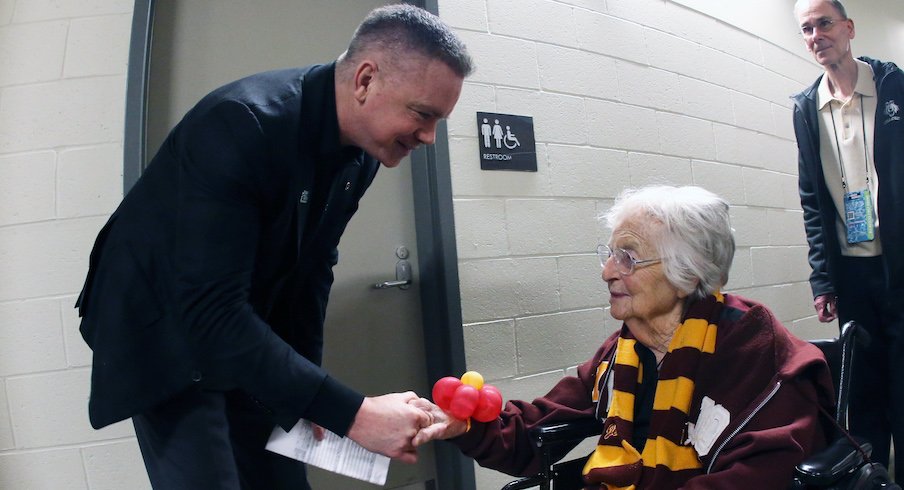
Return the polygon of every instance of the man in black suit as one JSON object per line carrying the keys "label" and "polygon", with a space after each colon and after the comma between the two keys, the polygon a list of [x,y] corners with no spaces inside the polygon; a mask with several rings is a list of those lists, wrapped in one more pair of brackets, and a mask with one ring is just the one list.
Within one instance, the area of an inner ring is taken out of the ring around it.
{"label": "man in black suit", "polygon": [[221,87],[203,98],[173,129],[143,175],[100,232],[91,255],[87,281],[78,301],[82,335],[94,352],[89,414],[95,429],[131,417],[153,487],[169,489],[307,488],[303,464],[263,450],[274,423],[288,430],[301,418],[356,441],[368,449],[411,463],[417,459],[411,440],[430,416],[406,403],[417,396],[409,392],[365,398],[320,369],[323,324],[339,239],[379,166],[394,167],[417,146],[434,142],[436,124],[450,113],[473,66],[461,40],[435,16],[407,4],[374,9],[358,28],[346,52],[334,63],[258,74]]}

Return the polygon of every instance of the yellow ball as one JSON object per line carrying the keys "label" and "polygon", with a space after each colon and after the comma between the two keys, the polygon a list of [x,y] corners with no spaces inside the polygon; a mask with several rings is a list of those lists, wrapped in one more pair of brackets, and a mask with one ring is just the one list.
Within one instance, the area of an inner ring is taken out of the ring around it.
{"label": "yellow ball", "polygon": [[479,390],[484,386],[484,380],[482,375],[475,371],[468,371],[461,376],[462,383],[472,386],[476,389]]}

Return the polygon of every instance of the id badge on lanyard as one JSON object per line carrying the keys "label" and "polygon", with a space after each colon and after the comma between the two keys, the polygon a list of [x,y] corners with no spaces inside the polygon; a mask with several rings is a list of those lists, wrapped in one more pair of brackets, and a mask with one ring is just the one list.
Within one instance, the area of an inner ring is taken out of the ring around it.
{"label": "id badge on lanyard", "polygon": [[871,241],[873,241],[875,232],[874,227],[874,220],[873,205],[869,189],[864,189],[845,193],[843,198],[845,214],[847,240],[850,244]]}

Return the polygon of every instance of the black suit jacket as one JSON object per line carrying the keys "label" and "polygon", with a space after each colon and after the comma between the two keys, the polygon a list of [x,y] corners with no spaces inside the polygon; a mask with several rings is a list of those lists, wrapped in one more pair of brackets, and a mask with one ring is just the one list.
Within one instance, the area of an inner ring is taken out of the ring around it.
{"label": "black suit jacket", "polygon": [[89,410],[92,426],[99,428],[144,411],[196,383],[216,389],[242,389],[272,411],[279,424],[288,430],[300,418],[307,418],[341,435],[347,431],[364,397],[328,376],[321,368],[322,329],[339,239],[380,164],[357,148],[341,147],[335,110],[334,64],[256,74],[217,89],[199,102],[172,131],[140,179],[102,229],[91,254],[88,276],[77,305],[83,318],[80,330],[94,354]]}

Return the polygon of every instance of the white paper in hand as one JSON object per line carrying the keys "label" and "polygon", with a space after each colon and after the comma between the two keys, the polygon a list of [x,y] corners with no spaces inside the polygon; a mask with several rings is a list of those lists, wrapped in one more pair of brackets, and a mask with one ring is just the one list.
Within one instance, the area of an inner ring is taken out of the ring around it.
{"label": "white paper in hand", "polygon": [[390,458],[370,451],[347,438],[342,438],[324,429],[325,438],[318,442],[314,437],[310,422],[301,419],[287,434],[280,426],[275,427],[266,446],[267,450],[313,465],[326,470],[379,485],[384,485],[387,477]]}

